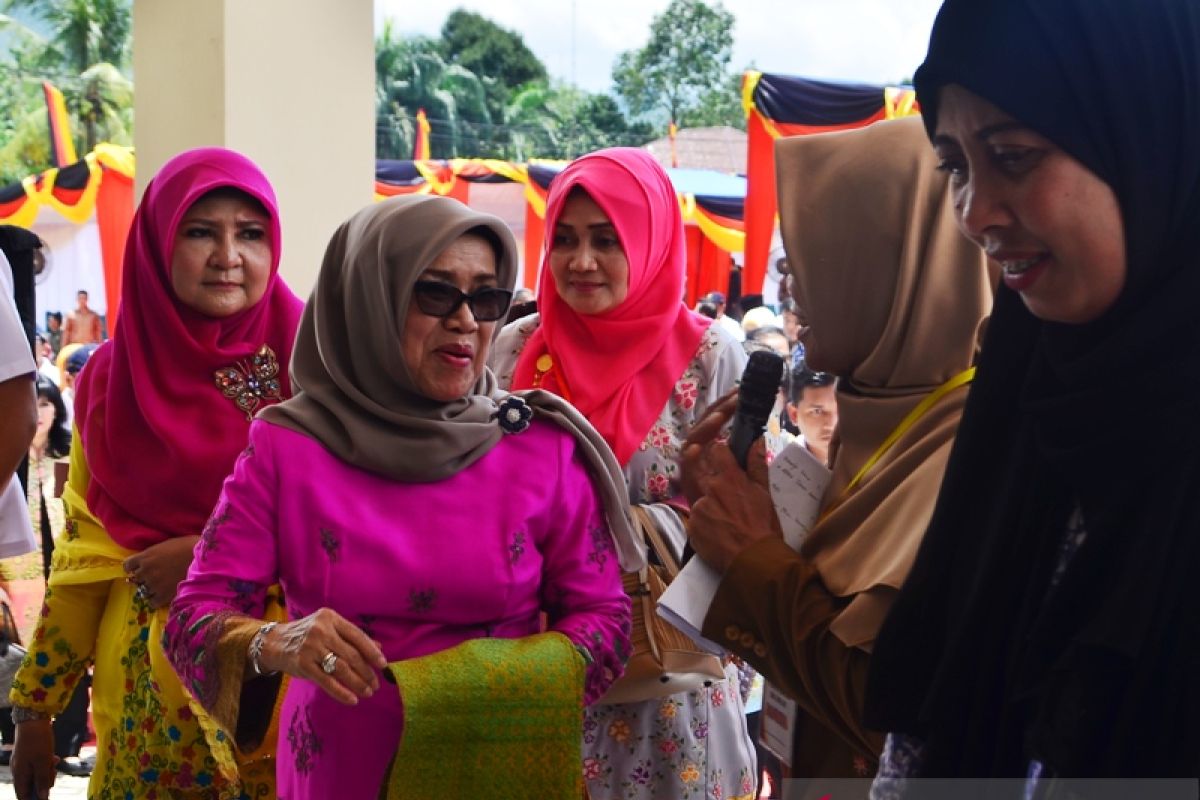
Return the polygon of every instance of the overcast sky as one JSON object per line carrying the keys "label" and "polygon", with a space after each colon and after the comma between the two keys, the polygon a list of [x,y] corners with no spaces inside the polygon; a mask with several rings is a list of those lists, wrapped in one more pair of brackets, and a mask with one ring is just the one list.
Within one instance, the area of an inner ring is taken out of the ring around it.
{"label": "overcast sky", "polygon": [[[930,28],[941,0],[726,0],[724,6],[735,14],[733,68],[739,70],[751,64],[763,71],[817,78],[874,83],[894,83],[911,76],[924,55]],[[618,52],[645,45],[652,17],[665,9],[670,0],[375,0],[376,29],[386,16],[394,19],[401,33],[437,35],[449,12],[460,7],[475,11],[520,34],[553,76],[595,93],[611,89],[611,66]]]}

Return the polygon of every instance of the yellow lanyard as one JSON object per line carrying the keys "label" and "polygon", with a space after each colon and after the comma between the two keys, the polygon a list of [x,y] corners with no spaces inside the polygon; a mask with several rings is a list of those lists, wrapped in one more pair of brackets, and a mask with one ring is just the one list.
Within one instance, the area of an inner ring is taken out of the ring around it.
{"label": "yellow lanyard", "polygon": [[971,382],[975,375],[976,367],[971,367],[953,377],[926,396],[896,427],[848,484],[838,498],[839,502],[852,492],[864,477],[893,446],[908,431],[935,405],[950,392]]}

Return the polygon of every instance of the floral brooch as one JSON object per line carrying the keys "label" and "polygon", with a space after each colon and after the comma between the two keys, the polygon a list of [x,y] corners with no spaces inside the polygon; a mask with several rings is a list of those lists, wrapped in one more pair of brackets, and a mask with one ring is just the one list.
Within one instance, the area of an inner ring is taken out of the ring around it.
{"label": "floral brooch", "polygon": [[529,429],[533,415],[533,411],[523,398],[516,395],[510,395],[499,403],[495,416],[502,431],[506,434],[517,434]]}
{"label": "floral brooch", "polygon": [[275,353],[267,344],[263,344],[249,359],[214,372],[215,385],[225,397],[231,400],[245,413],[248,420],[252,420],[254,412],[265,402],[282,400],[279,377],[280,367]]}

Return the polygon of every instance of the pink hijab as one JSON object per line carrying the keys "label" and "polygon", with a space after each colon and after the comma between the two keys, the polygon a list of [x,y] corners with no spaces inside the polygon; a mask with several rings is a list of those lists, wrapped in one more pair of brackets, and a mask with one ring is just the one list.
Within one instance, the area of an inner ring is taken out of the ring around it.
{"label": "pink hijab", "polygon": [[[243,365],[265,343],[276,353],[283,397],[291,396],[287,370],[302,304],[277,275],[280,253],[280,232],[277,203],[268,179],[247,157],[221,148],[202,148],[182,153],[169,161],[151,181],[135,214],[124,255],[120,319],[111,340],[98,349],[81,374],[76,396],[76,419],[91,476],[87,494],[88,506],[117,544],[135,551],[174,537],[200,533],[238,454],[246,447],[249,423],[246,413],[216,387],[213,373],[222,368]],[[220,187],[234,187],[258,199],[269,213],[273,253],[271,275],[265,295],[255,306],[221,320],[202,315],[178,302],[169,283],[174,239],[182,215],[206,193]]]}
{"label": "pink hijab", "polygon": [[536,360],[548,351],[568,386],[544,385],[547,389],[567,396],[608,442],[622,467],[629,462],[668,402],[674,385],[696,353],[703,334],[712,321],[690,311],[682,302],[686,264],[686,248],[677,193],[663,168],[645,150],[615,147],[587,155],[572,162],[551,184],[547,207],[545,232],[550,242],[567,196],[576,186],[583,188],[611,220],[629,263],[629,287],[626,299],[614,309],[599,315],[576,314],[558,295],[549,266],[549,243],[543,260],[538,291],[541,323],[518,358],[513,380],[514,390],[533,386]]}

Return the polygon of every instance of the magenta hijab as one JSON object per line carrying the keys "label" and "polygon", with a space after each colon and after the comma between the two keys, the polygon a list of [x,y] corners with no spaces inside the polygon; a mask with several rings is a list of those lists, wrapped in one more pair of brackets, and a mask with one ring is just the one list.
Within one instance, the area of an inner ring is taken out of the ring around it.
{"label": "magenta hijab", "polygon": [[[538,300],[541,321],[518,360],[513,377],[513,389],[533,387],[537,358],[549,352],[567,386],[550,379],[543,387],[567,397],[609,443],[621,465],[627,465],[662,412],[677,381],[695,355],[704,332],[712,321],[690,311],[682,301],[686,271],[686,247],[678,196],[665,170],[646,151],[633,148],[610,148],[579,157],[554,179],[549,192],[545,225],[548,242],[539,279]],[[601,315],[577,314],[559,297],[549,265],[550,242],[567,197],[576,186],[586,191],[611,220],[630,266],[627,298],[617,307]]]}
{"label": "magenta hijab", "polygon": [[[251,357],[264,343],[276,353],[283,397],[291,396],[287,370],[302,304],[277,275],[280,255],[280,229],[276,197],[264,173],[245,156],[220,148],[202,148],[185,152],[170,160],[151,181],[134,216],[124,256],[120,319],[110,341],[99,347],[81,374],[75,402],[77,423],[91,476],[87,504],[117,544],[136,551],[171,538],[200,533],[217,499],[223,481],[247,443],[249,418],[215,383],[215,371],[231,366],[244,373]],[[269,213],[272,248],[271,276],[263,298],[252,307],[222,319],[207,317],[182,304],[173,293],[170,274],[176,230],[185,212],[208,191],[223,187],[234,187],[257,199]]]}

